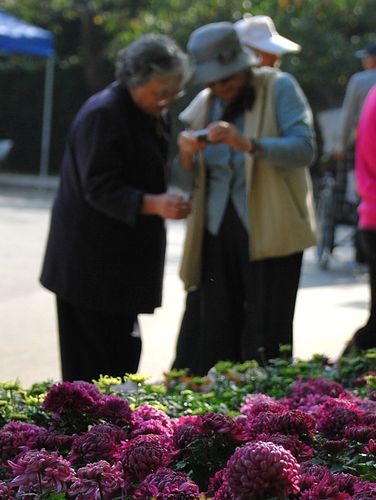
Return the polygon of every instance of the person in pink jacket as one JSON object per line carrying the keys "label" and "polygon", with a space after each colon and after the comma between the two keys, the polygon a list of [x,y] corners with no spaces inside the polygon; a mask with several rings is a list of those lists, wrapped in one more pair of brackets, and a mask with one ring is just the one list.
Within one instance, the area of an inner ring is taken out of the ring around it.
{"label": "person in pink jacket", "polygon": [[367,96],[361,113],[356,136],[356,146],[355,169],[358,192],[360,197],[360,203],[358,208],[360,236],[369,269],[370,291],[371,296],[368,322],[356,332],[345,349],[344,354],[348,354],[352,349],[361,350],[372,348],[376,348],[376,85],[374,85]]}

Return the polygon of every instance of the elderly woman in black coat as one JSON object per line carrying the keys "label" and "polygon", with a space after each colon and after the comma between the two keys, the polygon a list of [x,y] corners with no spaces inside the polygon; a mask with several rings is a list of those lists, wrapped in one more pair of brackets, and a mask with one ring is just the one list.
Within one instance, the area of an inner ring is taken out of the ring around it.
{"label": "elderly woman in black coat", "polygon": [[104,374],[122,376],[127,372],[136,372],[141,354],[141,340],[137,320],[138,313],[152,313],[161,303],[162,283],[166,240],[164,219],[184,219],[190,212],[190,204],[180,197],[166,192],[166,163],[169,135],[169,122],[166,107],[179,93],[188,77],[189,68],[186,56],[169,37],[148,34],[135,41],[118,55],[116,81],[86,101],[77,114],[70,129],[61,169],[60,184],[52,212],[50,229],[40,282],[56,295],[62,371],[63,380],[93,380]]}

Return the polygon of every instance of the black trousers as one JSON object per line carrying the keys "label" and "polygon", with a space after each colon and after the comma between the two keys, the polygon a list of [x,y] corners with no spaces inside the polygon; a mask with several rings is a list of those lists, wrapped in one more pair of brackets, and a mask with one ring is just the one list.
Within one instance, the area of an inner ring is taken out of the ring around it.
{"label": "black trousers", "polygon": [[230,201],[219,232],[215,237],[206,231],[204,240],[203,277],[199,292],[187,301],[187,308],[192,307],[191,314],[200,315],[199,332],[191,332],[197,319],[190,319],[188,308],[185,312],[177,346],[177,357],[174,364],[175,368],[189,368],[192,373],[203,375],[219,360],[227,360],[238,362],[255,359],[261,362],[279,356],[279,345],[293,343],[293,321],[302,263],[302,252],[279,258],[273,258],[250,262],[248,251],[248,235]]}
{"label": "black trousers", "polygon": [[376,230],[366,229],[362,229],[359,231],[360,235],[360,241],[369,269],[370,297],[369,317],[367,323],[355,333],[356,345],[362,349],[376,348]]}
{"label": "black trousers", "polygon": [[59,333],[62,379],[66,381],[82,380],[90,382],[94,379],[98,379],[100,375],[122,376],[126,373],[136,373],[140,358],[142,344],[136,314],[132,313],[112,313],[95,311],[74,305],[57,298],[57,310]]}

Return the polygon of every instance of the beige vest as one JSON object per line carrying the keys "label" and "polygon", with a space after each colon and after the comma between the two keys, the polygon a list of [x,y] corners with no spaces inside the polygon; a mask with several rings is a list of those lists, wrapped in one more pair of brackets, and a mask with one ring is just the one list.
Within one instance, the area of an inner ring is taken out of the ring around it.
{"label": "beige vest", "polygon": [[[284,256],[301,251],[316,243],[316,231],[310,175],[307,168],[287,168],[275,167],[260,158],[245,154],[245,162],[247,186],[248,212],[250,232],[250,260],[256,260]],[[200,282],[205,214],[205,197],[206,171],[202,155],[200,155],[193,197],[193,211],[187,222],[187,231],[180,271],[180,276],[187,290],[197,288]],[[254,70],[253,82],[256,92],[256,100],[252,110],[245,113],[244,135],[251,137],[279,137],[275,114],[274,89],[276,71],[268,68]],[[199,93],[186,109],[178,117],[192,129],[202,129],[207,123],[210,100],[210,90],[206,89]]]}

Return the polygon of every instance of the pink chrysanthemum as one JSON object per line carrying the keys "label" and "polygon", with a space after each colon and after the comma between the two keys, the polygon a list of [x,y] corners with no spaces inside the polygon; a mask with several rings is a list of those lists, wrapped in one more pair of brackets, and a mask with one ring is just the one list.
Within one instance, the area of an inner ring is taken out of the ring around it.
{"label": "pink chrysanthemum", "polygon": [[229,460],[227,466],[227,478],[230,489],[235,498],[244,498],[261,499],[271,496],[275,496],[279,498],[283,498],[290,494],[295,494],[299,493],[299,465],[291,453],[280,446],[270,442],[257,441],[238,448]]}
{"label": "pink chrysanthemum", "polygon": [[92,396],[96,393],[89,383],[90,389],[84,382],[64,382],[53,385],[50,389],[47,394],[42,407],[47,411],[52,412],[57,419],[63,413],[69,411],[89,413],[94,411],[99,400],[100,399]]}
{"label": "pink chrysanthemum", "polygon": [[240,409],[241,413],[248,416],[252,418],[259,413],[268,411],[274,413],[280,413],[287,410],[288,408],[273,398],[267,395],[263,394],[255,394],[253,395],[248,395],[245,399],[245,404]]}
{"label": "pink chrysanthemum", "polygon": [[40,488],[43,492],[50,490],[61,492],[66,491],[67,483],[72,479],[74,472],[69,462],[60,455],[55,452],[48,452],[44,449],[40,450],[30,450],[19,456],[13,461],[8,462],[12,469],[14,478],[11,482],[12,486],[19,486],[19,493],[41,493]]}
{"label": "pink chrysanthemum", "polygon": [[161,466],[168,465],[173,457],[173,453],[172,449],[169,445],[164,436],[149,434],[151,435],[140,435],[124,444],[121,459],[125,476],[131,481],[141,481],[149,474],[155,471]]}
{"label": "pink chrysanthemum", "polygon": [[132,411],[129,405],[128,401],[119,396],[110,395],[108,396],[103,396],[98,405],[95,412],[95,417],[103,419],[121,427],[130,424],[132,419]]}
{"label": "pink chrysanthemum", "polygon": [[71,454],[68,456],[72,463],[77,462],[92,462],[100,459],[111,460],[116,457],[121,442],[126,440],[126,433],[120,428],[112,424],[101,424],[93,426],[88,432],[81,435],[76,436],[73,442]]}
{"label": "pink chrysanthemum", "polygon": [[122,488],[124,488],[125,484],[122,474],[122,469],[121,464],[111,465],[106,461],[102,460],[97,462],[88,464],[78,470],[75,478],[73,478],[72,484],[69,490],[69,494],[79,500],[100,500],[104,498],[113,498],[115,494],[120,496]]}
{"label": "pink chrysanthemum", "polygon": [[46,434],[46,430],[36,425],[17,421],[10,421],[4,426],[0,432],[0,460],[5,464],[9,459],[13,458],[21,452],[33,448],[38,439],[41,435]]}
{"label": "pink chrysanthemum", "polygon": [[164,412],[145,403],[135,410],[133,411],[132,418],[132,428],[130,436],[131,438],[145,434],[153,434],[164,435],[172,437],[175,427],[174,423],[170,417]]}
{"label": "pink chrysanthemum", "polygon": [[363,412],[354,404],[348,401],[340,399],[330,399],[323,406],[320,413],[317,417],[317,430],[326,437],[333,439],[342,438],[344,430],[347,426],[362,424],[362,416]]}
{"label": "pink chrysanthemum", "polygon": [[161,467],[155,472],[148,475],[142,483],[139,488],[136,489],[133,495],[133,500],[151,500],[152,498],[158,500],[196,500],[199,498],[200,494],[198,486],[186,475],[182,473],[174,471],[165,467]]}

